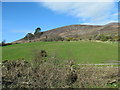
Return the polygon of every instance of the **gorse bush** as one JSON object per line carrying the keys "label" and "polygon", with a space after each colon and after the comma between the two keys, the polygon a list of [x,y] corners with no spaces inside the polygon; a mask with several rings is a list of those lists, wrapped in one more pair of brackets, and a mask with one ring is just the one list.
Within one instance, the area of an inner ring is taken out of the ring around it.
{"label": "gorse bush", "polygon": [[2,75],[3,83],[3,88],[60,88],[71,87],[69,86],[75,82],[74,76],[75,77],[72,72],[71,72],[69,67],[56,66],[51,63],[45,62],[36,67],[31,67],[29,63],[24,61],[25,60],[18,60],[16,61],[7,61],[3,62],[2,68],[3,72],[3,77]]}
{"label": "gorse bush", "polygon": [[48,37],[42,40],[43,41],[64,41],[64,38],[59,36],[55,36],[53,37]]}
{"label": "gorse bush", "polygon": [[[115,79],[117,83],[118,77],[117,72],[118,74],[118,68],[112,67],[107,67],[104,69],[106,67],[89,66],[86,65],[82,66],[78,66],[74,64],[74,61],[69,60],[71,61],[66,62],[63,64],[56,64],[56,59],[50,58],[47,57],[47,52],[44,50],[40,50],[37,54],[32,63],[28,62],[23,59],[24,60],[15,60],[17,61],[11,60],[6,60],[2,62],[2,72],[3,70],[2,77],[2,82],[3,88],[82,88],[101,87],[107,87],[106,84]],[[32,66],[33,62],[35,66],[34,67]]]}
{"label": "gorse bush", "polygon": [[[78,37],[67,37],[66,36],[65,41],[79,41],[83,39],[79,37]],[[85,39],[84,38],[84,40],[85,40]]]}
{"label": "gorse bush", "polygon": [[106,35],[100,34],[101,35],[96,35],[92,38],[96,40],[106,41],[110,40],[108,41],[119,41],[120,40],[120,36],[118,35],[113,35],[115,36],[110,35]]}
{"label": "gorse bush", "polygon": [[34,53],[33,57],[34,56],[33,60],[34,59],[33,61],[32,59],[32,65],[36,67],[40,67],[38,66],[40,65],[45,62],[46,62],[47,56],[48,56],[46,51],[44,50],[39,50],[41,51],[35,50]]}
{"label": "gorse bush", "polygon": [[100,87],[107,87],[106,84],[113,80],[116,80],[117,82],[117,68],[113,68],[111,67],[104,69],[105,67],[104,68],[100,68],[93,66],[81,66],[74,69],[71,69],[71,66],[68,64],[66,64],[62,66],[53,65],[53,63],[45,62],[40,65],[37,67],[33,67],[27,62],[23,60],[19,60],[15,61],[4,61],[2,64],[2,68],[3,72],[2,77],[2,82],[3,88],[83,88]]}

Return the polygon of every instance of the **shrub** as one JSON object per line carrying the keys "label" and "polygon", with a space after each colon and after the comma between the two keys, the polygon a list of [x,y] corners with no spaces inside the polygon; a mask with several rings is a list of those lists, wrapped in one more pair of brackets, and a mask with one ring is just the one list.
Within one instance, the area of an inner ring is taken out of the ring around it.
{"label": "shrub", "polygon": [[103,35],[100,35],[100,40],[103,41],[107,41],[108,39],[108,37]]}
{"label": "shrub", "polygon": [[[119,80],[118,75],[118,67],[110,67],[112,66],[102,67],[95,66],[81,65],[77,66],[74,62],[74,61],[69,60],[66,64],[66,62],[63,64],[56,64],[56,59],[48,58],[47,57],[47,61],[45,61],[47,56],[47,54],[45,50],[41,50],[35,53],[36,58],[32,61],[36,60],[38,61],[33,63],[37,64],[39,64],[34,67],[32,65],[33,61],[32,63],[28,62],[23,59],[17,60],[8,60],[2,61],[2,84],[3,88],[87,88],[100,87],[107,88],[107,84],[112,82],[114,79],[115,83]],[[59,61],[61,61],[60,59]]]}
{"label": "shrub", "polygon": [[46,61],[45,57],[46,58],[48,56],[46,51],[44,50],[42,50],[38,51],[40,50],[35,50],[33,54],[34,54],[33,63],[32,63],[35,67],[39,67],[39,65],[40,65]]}
{"label": "shrub", "polygon": [[90,37],[89,40],[92,40]]}
{"label": "shrub", "polygon": [[120,35],[118,35],[113,38],[115,42],[116,41],[120,41]]}
{"label": "shrub", "polygon": [[12,45],[12,43],[3,43],[3,41],[0,45],[1,46],[5,46]]}
{"label": "shrub", "polygon": [[6,60],[2,62],[2,87],[5,88],[14,88],[18,87],[16,88],[22,87],[22,84],[24,88],[24,85],[27,89],[28,85],[26,84],[25,83],[25,82],[29,82],[29,74],[30,74],[32,70],[30,65],[31,64],[24,60],[19,60],[13,61],[15,60],[11,61],[13,60]]}
{"label": "shrub", "polygon": [[78,41],[80,39],[76,38],[73,38],[73,41]]}
{"label": "shrub", "polygon": [[82,38],[79,39],[82,40]]}
{"label": "shrub", "polygon": [[32,67],[30,63],[23,60],[9,61],[7,60],[2,62],[2,67],[3,75],[2,73],[3,85],[2,83],[4,89],[5,88],[54,88],[52,87],[57,88],[62,88],[68,86],[69,86],[75,82],[75,75],[73,74],[76,74],[72,72],[69,67],[63,66],[58,66],[58,65],[56,66],[49,62],[42,63],[42,64],[36,67]]}
{"label": "shrub", "polygon": [[0,44],[0,46],[5,46],[5,42],[7,41],[3,40]]}
{"label": "shrub", "polygon": [[65,39],[63,37],[59,36],[55,37],[52,39],[55,41],[63,41]]}
{"label": "shrub", "polygon": [[[114,69],[113,68],[109,67],[109,68],[103,69],[106,67],[101,67],[101,68],[97,66],[89,66],[89,67],[86,65],[83,66],[81,66],[77,68],[77,72],[78,76],[77,86],[84,88],[87,87],[87,88],[96,87],[106,87],[107,83],[110,78],[109,75],[110,77],[111,74],[116,73],[118,72],[116,72],[117,68],[114,73],[114,71]],[[109,78],[105,78],[107,75]],[[109,70],[110,68],[111,68],[111,70]],[[113,72],[112,70],[111,72],[112,68],[113,70]]]}
{"label": "shrub", "polygon": [[32,33],[28,33],[24,38],[26,40],[30,40],[34,39],[34,35]]}
{"label": "shrub", "polygon": [[55,36],[53,37],[49,37],[48,39],[48,37],[42,40],[43,41],[64,41],[64,38],[60,36]]}
{"label": "shrub", "polygon": [[68,37],[67,36],[66,41],[72,41],[73,39],[73,37]]}
{"label": "shrub", "polygon": [[102,35],[95,35],[93,38],[97,40],[106,41],[114,39],[111,37],[112,36],[106,35],[100,34]]}
{"label": "shrub", "polygon": [[3,88],[69,88],[83,88],[100,87],[106,87],[107,89],[107,83],[109,83],[114,80],[115,81],[117,82],[118,78],[118,68],[112,67],[107,67],[105,70],[104,68],[106,67],[89,66],[89,67],[86,65],[82,66],[78,66],[75,68],[73,68],[73,64],[70,62],[66,64],[60,65],[52,65],[54,64],[50,61],[43,63],[37,67],[32,67],[30,63],[24,60],[9,61],[7,60],[2,62],[2,72],[3,70],[2,77],[2,82]]}

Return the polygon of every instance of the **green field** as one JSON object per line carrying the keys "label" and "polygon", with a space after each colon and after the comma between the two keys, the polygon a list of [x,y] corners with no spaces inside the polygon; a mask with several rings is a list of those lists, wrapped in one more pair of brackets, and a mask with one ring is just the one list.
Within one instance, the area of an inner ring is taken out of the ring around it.
{"label": "green field", "polygon": [[79,41],[75,42],[36,42],[20,44],[5,46],[6,47],[2,47],[2,60],[16,60],[21,58],[25,58],[25,60],[32,60],[34,52],[38,51],[39,50],[46,50],[48,54],[49,57],[55,57],[61,60],[73,60],[77,63],[101,63],[107,61],[118,60],[118,44],[116,43],[105,43],[99,42],[83,41]]}

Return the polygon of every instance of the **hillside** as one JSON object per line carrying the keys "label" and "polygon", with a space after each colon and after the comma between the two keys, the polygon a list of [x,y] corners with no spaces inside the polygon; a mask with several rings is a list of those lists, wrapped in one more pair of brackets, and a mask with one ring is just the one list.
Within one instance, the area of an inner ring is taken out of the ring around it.
{"label": "hillside", "polygon": [[[33,41],[39,41],[47,37],[48,38],[57,37],[59,36],[64,38],[69,37],[79,37],[83,39],[88,39],[94,37],[96,35],[102,34],[107,35],[114,36],[118,34],[118,23],[110,23],[106,25],[78,25],[80,24],[76,25],[73,25],[65,26],[53,29],[43,32],[41,33],[43,34],[40,34],[39,38],[35,38],[30,40]],[[14,42],[12,43],[19,43],[29,41],[24,38],[21,39]]]}

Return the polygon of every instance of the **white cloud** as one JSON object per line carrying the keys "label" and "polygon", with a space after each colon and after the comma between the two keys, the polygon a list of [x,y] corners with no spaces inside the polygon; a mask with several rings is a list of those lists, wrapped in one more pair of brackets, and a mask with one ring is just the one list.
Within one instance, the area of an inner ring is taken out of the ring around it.
{"label": "white cloud", "polygon": [[[110,21],[117,21],[117,17],[115,17],[115,14],[118,12],[115,12],[116,11],[118,10],[114,7],[114,2],[60,2],[58,3],[58,2],[42,2],[42,4],[44,7],[48,8],[53,11],[58,13],[62,13],[62,14],[71,15],[71,16],[77,17],[78,19],[81,20],[82,22],[85,22],[85,23],[104,24]],[[114,0],[111,0],[111,1],[114,1]],[[113,9],[116,9],[116,10],[113,10]],[[114,15],[113,12],[115,12]],[[98,0],[99,1],[99,0]]]}
{"label": "white cloud", "polygon": [[118,17],[117,19],[117,12],[113,13],[111,12],[116,11],[118,10],[113,10],[117,8],[114,8],[114,2],[118,2],[120,0],[2,0],[2,1],[6,2],[10,1],[8,2],[41,2],[44,7],[48,8],[53,11],[55,12],[64,14],[73,16],[79,19],[77,20],[80,21],[87,23],[101,24],[105,24],[110,21],[117,21]]}

